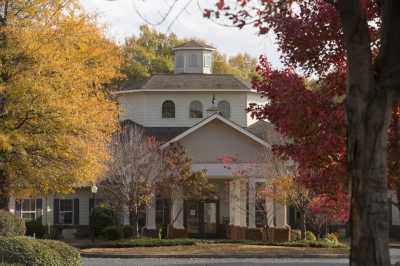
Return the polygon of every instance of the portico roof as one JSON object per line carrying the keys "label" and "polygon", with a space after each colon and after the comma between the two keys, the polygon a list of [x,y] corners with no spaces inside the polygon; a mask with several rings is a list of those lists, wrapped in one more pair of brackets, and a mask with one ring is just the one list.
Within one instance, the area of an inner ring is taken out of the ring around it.
{"label": "portico roof", "polygon": [[171,144],[180,140],[198,130],[213,121],[218,120],[235,130],[241,133],[256,142],[264,146],[269,147],[271,146],[265,141],[259,137],[255,135],[249,131],[245,129],[233,122],[217,113],[216,113],[212,115],[211,115],[180,134],[170,140],[161,146],[162,150],[163,149],[167,147]]}

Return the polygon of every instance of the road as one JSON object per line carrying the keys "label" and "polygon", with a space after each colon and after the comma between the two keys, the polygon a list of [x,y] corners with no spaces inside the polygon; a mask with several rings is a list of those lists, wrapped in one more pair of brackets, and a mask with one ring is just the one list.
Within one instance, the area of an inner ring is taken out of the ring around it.
{"label": "road", "polygon": [[[348,259],[93,259],[83,258],[83,265],[86,266],[276,266],[348,266]],[[400,260],[400,249],[391,249],[392,264]]]}

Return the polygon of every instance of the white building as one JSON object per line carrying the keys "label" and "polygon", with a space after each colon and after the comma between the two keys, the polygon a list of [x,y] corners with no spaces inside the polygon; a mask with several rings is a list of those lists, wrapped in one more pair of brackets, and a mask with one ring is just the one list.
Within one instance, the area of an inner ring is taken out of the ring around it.
{"label": "white building", "polygon": [[[147,135],[155,136],[165,147],[178,140],[186,149],[193,160],[193,168],[197,170],[206,169],[208,177],[215,186],[217,191],[216,197],[204,201],[182,200],[178,195],[172,199],[155,199],[153,206],[147,208],[143,225],[148,232],[155,232],[157,225],[170,223],[170,217],[180,209],[184,209],[173,224],[174,228],[186,231],[190,236],[224,236],[219,233],[229,227],[254,228],[267,222],[270,226],[283,227],[287,225],[287,208],[267,199],[265,205],[270,214],[265,222],[264,213],[256,208],[256,185],[264,181],[263,165],[257,163],[258,155],[280,138],[268,122],[253,120],[246,110],[250,103],[264,104],[266,101],[252,89],[249,84],[232,75],[222,75],[212,74],[212,53],[215,48],[193,41],[175,48],[175,73],[155,75],[143,82],[130,81],[119,91],[114,94],[120,104],[120,121],[130,121],[142,127]],[[93,206],[89,189],[82,188],[72,195],[52,195],[46,198],[14,200],[10,200],[10,210],[26,218],[37,218],[43,214],[42,222],[66,228],[75,228],[79,226],[88,226],[90,210]],[[250,163],[254,165],[249,182],[234,177],[232,171],[227,169],[219,158],[223,156],[231,156],[237,158],[237,164],[232,167],[247,167]]]}

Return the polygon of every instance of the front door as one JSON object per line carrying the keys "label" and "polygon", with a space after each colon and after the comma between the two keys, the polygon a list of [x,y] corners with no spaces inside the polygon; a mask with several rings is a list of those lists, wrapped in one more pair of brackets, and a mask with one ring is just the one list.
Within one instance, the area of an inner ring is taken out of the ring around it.
{"label": "front door", "polygon": [[217,232],[218,216],[218,202],[216,201],[205,201],[207,202],[203,202],[202,223],[202,232],[204,237],[211,238],[216,237]]}
{"label": "front door", "polygon": [[190,237],[195,237],[208,238],[212,238],[216,237],[217,233],[217,226],[219,223],[219,205],[217,200],[209,200],[201,201],[193,200],[185,201],[185,208],[184,215],[185,226]]}
{"label": "front door", "polygon": [[184,214],[185,214],[184,218],[185,222],[185,226],[189,235],[194,236],[198,236],[200,233],[200,202],[192,200],[188,201],[185,201],[185,210]]}

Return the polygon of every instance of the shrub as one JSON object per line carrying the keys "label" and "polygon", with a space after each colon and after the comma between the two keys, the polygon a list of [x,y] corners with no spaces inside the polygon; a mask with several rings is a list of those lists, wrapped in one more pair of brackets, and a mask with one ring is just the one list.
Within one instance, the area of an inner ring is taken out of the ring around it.
{"label": "shrub", "polygon": [[124,225],[122,229],[123,233],[123,237],[126,238],[131,238],[135,236],[136,236],[136,231],[134,227],[135,226],[129,225]]}
{"label": "shrub", "polygon": [[94,227],[95,231],[95,235],[98,236],[102,234],[105,228],[111,226],[115,225],[114,220],[114,215],[112,210],[105,208],[98,207],[100,208],[96,208],[93,210],[93,214],[91,218],[91,221]]}
{"label": "shrub", "polygon": [[46,226],[42,225],[42,223],[41,222],[36,220],[37,221],[30,221],[26,222],[26,235],[30,236],[34,236],[37,238],[43,238],[44,236],[47,232],[47,230]]}
{"label": "shrub", "polygon": [[81,262],[80,261],[80,254],[78,250],[71,246],[65,243],[60,241],[50,240],[40,240],[41,242],[50,248],[58,252],[60,258],[63,263],[62,265],[69,266],[69,265],[74,266],[79,266]]}
{"label": "shrub", "polygon": [[109,226],[105,228],[104,227],[103,233],[104,237],[108,240],[120,240],[122,237],[122,233],[121,229],[115,226]]}
{"label": "shrub", "polygon": [[316,241],[317,239],[315,235],[312,231],[306,231],[306,240],[311,241]]}
{"label": "shrub", "polygon": [[0,256],[6,263],[15,263],[30,266],[46,266],[50,265],[55,266],[76,266],[80,265],[79,252],[66,244],[56,241],[42,240],[38,240],[26,237],[4,237],[0,239]]}
{"label": "shrub", "polygon": [[1,210],[0,211],[0,236],[12,237],[13,236],[21,236],[25,235],[26,230],[25,223],[21,218],[7,211]]}
{"label": "shrub", "polygon": [[292,241],[296,241],[301,240],[301,230],[292,229],[290,233],[290,240]]}
{"label": "shrub", "polygon": [[334,233],[330,233],[326,235],[325,238],[326,241],[336,245],[339,243],[339,240],[336,234]]}

